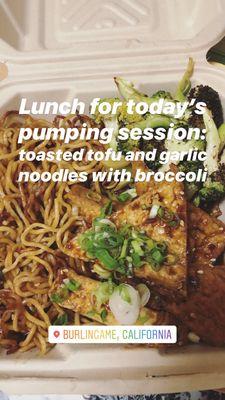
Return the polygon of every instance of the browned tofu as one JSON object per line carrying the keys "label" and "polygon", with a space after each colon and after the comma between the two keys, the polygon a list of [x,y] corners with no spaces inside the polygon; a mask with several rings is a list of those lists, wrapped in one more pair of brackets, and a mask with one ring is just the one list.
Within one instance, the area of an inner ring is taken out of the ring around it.
{"label": "browned tofu", "polygon": [[212,217],[205,212],[201,209],[189,204],[188,207],[188,243],[190,268],[192,264],[198,265],[202,265],[207,264],[214,261],[221,255],[225,248],[225,225],[221,221],[217,219]]}
{"label": "browned tofu", "polygon": [[178,326],[178,332],[182,341],[186,342],[193,339],[210,345],[219,346],[225,346],[225,303],[223,300],[225,297],[225,266],[217,266],[213,267],[209,265],[202,268],[198,270],[202,273],[195,272],[195,274],[190,276],[189,283],[188,298],[181,303],[166,303],[166,309],[176,318],[175,322]]}
{"label": "browned tofu", "polygon": [[[183,195],[183,186],[176,182],[169,184],[167,182],[158,184],[154,182],[148,183],[136,183],[137,194],[142,196],[128,204],[111,217],[118,226],[123,225],[125,222],[145,231],[152,238],[159,241],[163,240],[167,243],[170,250],[177,254],[181,262],[176,265],[163,267],[159,272],[153,271],[150,265],[146,265],[140,269],[135,271],[136,276],[141,278],[160,288],[161,293],[166,289],[173,289],[184,293],[185,282],[186,278],[186,250],[184,237],[186,234],[186,207]],[[188,206],[188,249],[189,271],[195,271],[200,269],[212,262],[220,256],[225,248],[225,225],[217,219],[212,217],[202,210],[190,204]],[[177,212],[181,221],[184,221],[184,226],[179,226],[179,229],[174,229],[170,230],[159,223],[159,221],[154,221],[148,220],[149,206],[155,198],[162,200],[162,205],[168,207],[169,203],[172,212]],[[99,203],[94,202],[94,208],[90,204],[86,207],[80,209],[81,214],[91,223],[92,219],[99,215],[101,207]],[[71,251],[72,256],[86,260],[88,259],[85,253],[80,249],[76,237],[68,245]],[[133,172],[138,168],[146,171],[149,169],[141,162],[133,163]]]}
{"label": "browned tofu", "polygon": [[83,216],[87,223],[91,225],[92,222],[95,217],[99,215],[101,207],[102,207],[107,200],[102,196],[100,196],[95,193],[91,190],[84,187],[78,184],[77,184],[72,187],[71,191],[67,194],[67,197],[73,206],[77,206],[79,214]]}
{"label": "browned tofu", "polygon": [[[141,231],[145,232],[152,239],[159,242],[165,242],[168,248],[168,253],[174,260],[173,265],[164,264],[159,271],[154,270],[148,263],[142,267],[134,270],[135,276],[146,281],[151,285],[157,285],[160,291],[171,290],[176,294],[185,294],[186,276],[187,232],[186,201],[184,197],[183,185],[177,182],[167,183],[169,182],[163,182],[148,188],[150,189],[147,192],[130,203],[126,205],[120,210],[113,214],[110,218],[116,224],[118,228],[126,224],[130,225]],[[167,223],[157,216],[153,219],[148,218],[152,205],[156,202],[177,217],[177,222],[176,226],[170,227]],[[82,259],[87,261],[89,259],[78,244],[78,237],[76,237],[66,246],[73,257]]]}
{"label": "browned tofu", "polygon": [[[143,182],[137,182],[135,183],[136,191],[139,196],[147,192],[149,188],[150,188],[154,185],[154,181],[149,182],[145,181]],[[136,162],[132,162],[132,173],[133,177],[135,176],[138,169],[146,173],[150,170],[149,169],[142,161],[134,161]]]}
{"label": "browned tofu", "polygon": [[[119,325],[109,308],[107,306],[98,305],[95,300],[95,294],[102,282],[83,276],[79,275],[75,272],[71,270],[65,271],[65,279],[73,280],[80,284],[80,287],[74,292],[70,292],[68,297],[66,299],[59,303],[60,307],[68,309],[78,313],[102,324],[109,325]],[[166,314],[162,312],[158,312],[145,307],[140,310],[139,318],[136,324],[139,325],[147,325],[162,324],[165,322]],[[61,288],[63,283],[61,279],[56,280],[53,288],[52,293],[60,293]],[[107,313],[103,321],[102,319],[101,313],[106,307]]]}
{"label": "browned tofu", "polygon": [[[191,204],[188,204],[187,215],[188,213],[188,248],[189,268],[198,268],[198,265],[208,264],[210,261],[214,262],[223,252],[225,248],[225,225],[219,220],[211,216],[201,209],[196,207]],[[136,189],[138,194],[141,195],[154,186],[154,182],[141,182],[136,184]],[[145,172],[148,172],[148,167],[142,162],[135,162],[132,164],[133,174],[139,169]]]}
{"label": "browned tofu", "polygon": [[[185,294],[187,262],[187,228],[186,201],[184,197],[184,192],[183,185],[175,181],[171,183],[165,182],[155,184],[148,188],[148,191],[124,207],[124,208],[112,215],[112,220],[118,227],[127,224],[145,232],[148,236],[157,241],[166,243],[168,247],[168,253],[174,255],[176,260],[173,265],[163,265],[159,271],[155,271],[148,263],[142,267],[135,270],[135,275],[139,278],[143,279],[151,284],[157,285],[161,291],[168,290],[172,290],[177,293]],[[179,221],[176,227],[171,227],[158,217],[151,219],[149,217],[149,211],[156,200],[160,205],[176,215]]]}

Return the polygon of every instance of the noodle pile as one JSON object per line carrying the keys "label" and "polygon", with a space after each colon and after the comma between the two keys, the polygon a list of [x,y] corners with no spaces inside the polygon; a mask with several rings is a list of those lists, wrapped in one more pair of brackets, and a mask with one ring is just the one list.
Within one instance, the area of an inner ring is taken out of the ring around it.
{"label": "noodle pile", "polygon": [[[68,144],[57,142],[38,142],[31,140],[22,145],[18,145],[17,141],[20,127],[79,127],[84,122],[94,127],[94,123],[89,117],[76,115],[65,117],[57,116],[52,123],[39,119],[35,119],[30,116],[21,116],[15,111],[7,112],[0,122],[0,290],[0,345],[10,353],[17,351],[24,352],[33,348],[38,348],[44,355],[50,346],[47,340],[48,326],[54,323],[65,312],[56,304],[51,302],[49,293],[58,274],[64,269],[70,268],[77,269],[76,260],[66,254],[65,245],[74,235],[79,226],[84,225],[85,221],[79,216],[77,210],[69,201],[66,196],[70,190],[70,183],[53,182],[45,183],[18,183],[17,179],[19,171],[48,171],[52,173],[62,168],[68,168],[72,171],[85,171],[89,174],[94,170],[104,169],[103,165],[95,161],[86,162],[85,157],[82,162],[35,162],[20,161],[18,155],[20,150],[46,151],[67,150],[74,151],[81,148],[97,150],[101,149],[101,145],[93,140],[87,142],[78,140],[72,144]],[[68,323],[73,324],[83,323],[79,315],[69,311],[67,317]],[[99,184],[93,185],[90,177],[87,185],[100,194],[102,189]],[[111,189],[116,184],[112,182],[109,186],[103,189]]]}

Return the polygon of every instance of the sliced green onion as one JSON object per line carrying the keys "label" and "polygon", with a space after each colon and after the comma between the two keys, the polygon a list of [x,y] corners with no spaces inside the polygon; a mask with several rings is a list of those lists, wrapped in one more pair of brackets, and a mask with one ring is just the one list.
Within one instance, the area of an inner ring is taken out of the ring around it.
{"label": "sliced green onion", "polygon": [[156,248],[153,251],[152,249],[151,255],[153,260],[158,264],[162,264],[164,260],[164,257],[162,253]]}
{"label": "sliced green onion", "polygon": [[177,227],[179,224],[180,223],[178,219],[170,221],[168,221],[168,225],[171,227]]}
{"label": "sliced green onion", "polygon": [[59,304],[63,302],[63,298],[58,294],[57,293],[53,293],[50,297],[51,301],[55,303]]}
{"label": "sliced green onion", "polygon": [[111,277],[111,272],[105,269],[101,266],[99,264],[95,263],[93,267],[93,272],[97,274],[100,278],[107,279]]}
{"label": "sliced green onion", "polygon": [[129,193],[124,192],[122,193],[117,196],[117,199],[121,202],[125,202],[131,199],[131,195],[130,197]]}
{"label": "sliced green onion", "polygon": [[126,257],[128,246],[128,239],[125,239],[123,243],[123,245],[121,251],[120,256],[119,258],[121,259]]}
{"label": "sliced green onion", "polygon": [[107,317],[108,312],[107,311],[106,309],[103,309],[100,314],[102,320],[104,323]]}
{"label": "sliced green onion", "polygon": [[148,302],[150,298],[150,291],[148,287],[144,284],[143,285],[142,283],[137,285],[137,289],[139,293],[141,300],[141,306],[144,307]]}
{"label": "sliced green onion", "polygon": [[95,293],[93,293],[96,299],[97,306],[100,307],[104,304],[108,303],[109,298],[113,292],[115,286],[113,282],[109,280],[109,281],[100,283],[98,289],[93,292]]}
{"label": "sliced green onion", "polygon": [[129,286],[125,284],[122,284],[120,285],[115,289],[118,290],[121,297],[124,301],[130,304],[131,302],[131,298],[129,292]]}
{"label": "sliced green onion", "polygon": [[142,266],[143,263],[142,263],[140,255],[137,253],[132,253],[132,262],[135,268],[136,266],[136,268]]}
{"label": "sliced green onion", "polygon": [[101,220],[101,217],[95,225],[96,226],[100,226],[100,227],[105,224],[106,225],[108,225],[115,230],[116,230],[116,226],[113,222],[106,218],[102,218]]}
{"label": "sliced green onion", "polygon": [[98,193],[94,191],[90,190],[89,191],[87,194],[87,198],[93,200],[97,202],[100,202],[101,200],[101,195]]}
{"label": "sliced green onion", "polygon": [[97,249],[95,254],[97,259],[109,270],[113,270],[117,268],[118,266],[118,262],[112,257],[106,249]]}
{"label": "sliced green onion", "polygon": [[54,325],[67,325],[68,323],[68,316],[65,312],[65,314],[59,315],[55,320],[53,324]]}
{"label": "sliced green onion", "polygon": [[163,207],[159,207],[158,212],[157,210],[157,215],[161,218],[165,217],[164,216],[165,212]]}
{"label": "sliced green onion", "polygon": [[147,322],[149,321],[149,316],[147,312],[145,311],[142,312],[142,309],[138,319],[137,323],[141,325],[143,325]]}
{"label": "sliced green onion", "polygon": [[94,311],[90,311],[86,313],[86,315],[87,317],[92,319],[96,318],[99,314],[97,312],[93,310]]}
{"label": "sliced green onion", "polygon": [[156,217],[159,209],[160,207],[159,205],[155,204],[154,203],[151,209],[149,214],[149,218],[152,219]]}
{"label": "sliced green onion", "polygon": [[78,282],[72,279],[70,280],[68,279],[67,281],[67,279],[63,281],[66,287],[69,291],[73,292],[77,291],[80,287],[81,286],[80,282]]}
{"label": "sliced green onion", "polygon": [[163,221],[167,223],[168,226],[175,227],[179,225],[180,221],[179,217],[173,212],[165,208],[161,207],[158,210],[157,214]]}
{"label": "sliced green onion", "polygon": [[172,265],[176,264],[176,263],[178,260],[178,256],[175,254],[168,254],[165,259],[165,264],[168,265]]}
{"label": "sliced green onion", "polygon": [[149,238],[148,240],[147,238],[146,244],[149,249],[150,249],[154,248],[155,244],[153,240]]}
{"label": "sliced green onion", "polygon": [[135,252],[136,253],[140,256],[143,256],[144,254],[143,250],[142,250],[140,242],[137,240],[133,240],[131,243],[132,246]]}
{"label": "sliced green onion", "polygon": [[117,199],[121,202],[125,202],[131,199],[133,199],[137,197],[137,193],[135,188],[131,188],[133,189],[129,189],[124,192],[120,193],[117,197]]}
{"label": "sliced green onion", "polygon": [[100,217],[102,217],[102,218],[106,216],[108,216],[112,214],[113,207],[112,206],[112,201],[109,201],[101,210]]}

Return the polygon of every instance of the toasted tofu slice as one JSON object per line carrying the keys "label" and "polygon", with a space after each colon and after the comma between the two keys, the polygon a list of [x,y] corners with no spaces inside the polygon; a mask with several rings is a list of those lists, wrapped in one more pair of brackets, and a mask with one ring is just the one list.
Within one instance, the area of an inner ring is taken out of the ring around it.
{"label": "toasted tofu slice", "polygon": [[[149,282],[149,284],[157,285],[161,291],[170,290],[185,295],[187,262],[187,226],[186,203],[184,195],[184,189],[182,184],[174,181],[170,183],[166,182],[160,182],[149,187],[148,191],[127,205],[122,209],[112,215],[113,222],[119,227],[125,224],[130,225],[144,232],[155,241],[167,243],[168,253],[175,256],[176,262],[172,265],[163,265],[159,271],[155,271],[148,263],[142,267],[135,270],[135,276]],[[178,219],[177,226],[171,227],[158,216],[153,219],[148,218],[152,205],[156,202],[175,215]]]}
{"label": "toasted tofu slice", "polygon": [[[186,277],[187,231],[186,202],[182,183],[174,182],[170,183],[166,182],[162,182],[155,185],[151,186],[148,191],[141,196],[125,206],[120,210],[113,214],[110,218],[119,228],[126,224],[130,225],[143,232],[154,240],[160,242],[166,242],[168,249],[168,254],[173,255],[175,262],[171,265],[164,264],[160,270],[156,271],[148,264],[134,270],[134,274],[139,278],[148,281],[149,285],[156,285],[162,292],[169,291],[179,292],[181,295],[185,295]],[[172,214],[176,216],[178,222],[176,226],[170,226],[158,216],[153,219],[149,219],[149,214],[152,207],[155,202]],[[79,236],[77,236],[66,246],[72,257],[83,259],[88,262],[88,258],[79,245]]]}
{"label": "toasted tofu slice", "polygon": [[[75,272],[71,270],[64,271],[64,279],[60,278],[55,281],[53,289],[51,294],[59,294],[65,278],[66,279],[72,280],[79,284],[79,288],[74,292],[69,292],[68,297],[58,304],[60,307],[65,308],[71,310],[100,323],[106,325],[120,325],[117,321],[107,305],[98,305],[95,300],[95,292],[99,289],[101,282],[88,277],[79,275]],[[139,317],[135,325],[153,325],[166,323],[166,313],[162,312],[158,312],[145,307],[142,307],[140,311]],[[106,309],[108,311],[102,320],[102,311]]]}
{"label": "toasted tofu slice", "polygon": [[70,201],[72,205],[78,208],[78,213],[83,216],[86,222],[90,225],[92,224],[93,219],[97,217],[99,215],[101,207],[107,202],[107,199],[103,196],[101,196],[89,189],[82,186],[78,184],[77,184],[72,187],[72,188],[70,192],[66,195],[66,198]]}
{"label": "toasted tofu slice", "polygon": [[[225,225],[219,220],[211,216],[201,209],[196,207],[192,204],[188,204],[187,215],[188,213],[188,250],[189,268],[197,268],[199,264],[201,266],[214,261],[222,254],[225,249]],[[136,190],[139,196],[154,186],[154,182],[141,182],[136,184]],[[143,162],[139,161],[132,163],[133,176],[135,174],[137,169],[147,172],[148,168]]]}
{"label": "toasted tofu slice", "polygon": [[205,212],[205,211],[190,204],[188,206],[188,244],[189,252],[190,268],[192,263],[199,266],[213,262],[222,254],[225,248],[225,227],[224,223],[217,219],[212,217]]}
{"label": "toasted tofu slice", "polygon": [[187,299],[181,303],[166,303],[166,308],[177,320],[175,322],[178,327],[178,333],[185,342],[185,334],[189,342],[193,340],[216,346],[225,346],[225,303],[223,300],[225,297],[225,267],[224,265],[212,267],[211,265],[202,267],[201,274],[195,274],[192,278],[189,284],[189,294]]}
{"label": "toasted tofu slice", "polygon": [[[141,182],[137,182],[135,183],[136,191],[139,196],[147,192],[149,188],[150,188],[154,185],[154,181],[146,182],[148,181],[145,181]],[[138,169],[146,173],[150,170],[149,169],[145,164],[143,161],[135,161],[133,162],[132,163],[132,174],[133,178],[135,176]]]}

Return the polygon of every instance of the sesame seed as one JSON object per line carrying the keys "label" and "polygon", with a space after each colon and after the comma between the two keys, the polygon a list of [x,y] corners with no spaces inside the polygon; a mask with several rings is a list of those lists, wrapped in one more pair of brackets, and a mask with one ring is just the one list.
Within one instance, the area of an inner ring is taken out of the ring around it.
{"label": "sesame seed", "polygon": [[189,332],[188,334],[188,338],[191,342],[195,343],[199,343],[200,339],[200,337],[196,334],[193,332]]}

